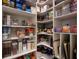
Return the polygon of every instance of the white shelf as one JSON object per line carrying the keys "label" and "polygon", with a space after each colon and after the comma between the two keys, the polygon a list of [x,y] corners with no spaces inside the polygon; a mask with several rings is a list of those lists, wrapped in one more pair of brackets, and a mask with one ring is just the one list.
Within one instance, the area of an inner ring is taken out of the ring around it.
{"label": "white shelf", "polygon": [[31,16],[29,17],[35,16],[35,14],[29,13],[26,12],[28,11],[24,11],[17,9],[7,6],[4,6],[3,4],[2,8],[4,12],[17,15],[26,16]]}
{"label": "white shelf", "polygon": [[42,6],[50,4],[54,1],[51,0],[46,0],[46,1],[42,3],[38,3],[37,1],[37,4],[38,6]]}
{"label": "white shelf", "polygon": [[39,58],[43,59],[47,59],[48,58],[42,56]]}
{"label": "white shelf", "polygon": [[69,0],[65,0],[61,2],[54,6],[55,8],[59,8],[63,6],[67,3],[71,1]]}
{"label": "white shelf", "polygon": [[[18,37],[10,37],[12,38],[4,39],[3,40],[3,41],[14,40],[18,40],[20,38]],[[26,36],[23,38],[30,38],[30,36]],[[34,35],[33,37],[35,37]]]}
{"label": "white shelf", "polygon": [[60,32],[53,32],[56,34],[71,34],[76,35],[78,33],[72,33]]}
{"label": "white shelf", "polygon": [[56,34],[60,34],[62,32],[53,32]]}
{"label": "white shelf", "polygon": [[77,11],[76,11],[63,15],[55,17],[55,19],[65,19],[73,17],[77,15]]}
{"label": "white shelf", "polygon": [[21,26],[9,25],[1,25],[4,27],[15,27],[26,28],[26,27],[29,28],[36,28],[33,26]]}
{"label": "white shelf", "polygon": [[12,56],[3,58],[4,59],[13,59],[21,56],[26,54],[31,53],[35,51],[36,51],[36,49],[32,49],[34,50],[27,51],[20,53],[17,54]]}
{"label": "white shelf", "polygon": [[70,33],[73,35],[77,35],[77,33]]}
{"label": "white shelf", "polygon": [[52,47],[48,44],[45,42],[40,42],[42,43],[38,43],[37,46],[43,45],[52,49],[54,48]]}
{"label": "white shelf", "polygon": [[37,23],[43,23],[54,22],[51,20],[46,20],[42,21],[37,21]]}
{"label": "white shelf", "polygon": [[40,35],[52,35],[54,34],[50,34],[46,32],[41,32],[37,34]]}

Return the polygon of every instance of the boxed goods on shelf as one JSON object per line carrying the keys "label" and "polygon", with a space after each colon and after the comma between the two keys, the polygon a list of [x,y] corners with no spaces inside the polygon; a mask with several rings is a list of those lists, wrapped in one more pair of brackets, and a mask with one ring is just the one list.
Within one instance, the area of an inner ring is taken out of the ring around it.
{"label": "boxed goods on shelf", "polygon": [[2,49],[3,47],[2,53],[3,51],[3,55],[1,56],[6,57],[11,56],[11,41],[6,41],[8,42],[3,42],[3,46]]}

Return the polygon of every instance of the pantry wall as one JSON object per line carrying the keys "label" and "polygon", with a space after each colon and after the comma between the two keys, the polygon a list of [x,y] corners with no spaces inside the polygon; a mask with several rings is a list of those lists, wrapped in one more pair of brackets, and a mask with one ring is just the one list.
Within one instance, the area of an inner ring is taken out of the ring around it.
{"label": "pantry wall", "polygon": [[77,0],[2,0],[2,14],[3,12],[2,19],[3,17],[2,22],[2,58],[5,59],[77,59]]}

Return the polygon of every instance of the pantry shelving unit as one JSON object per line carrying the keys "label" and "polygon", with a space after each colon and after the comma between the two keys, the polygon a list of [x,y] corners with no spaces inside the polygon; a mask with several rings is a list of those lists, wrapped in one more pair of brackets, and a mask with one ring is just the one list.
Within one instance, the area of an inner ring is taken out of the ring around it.
{"label": "pantry shelving unit", "polygon": [[[53,4],[52,7],[48,8],[46,11],[42,12],[31,13],[24,11],[14,8],[13,8],[6,6],[2,5],[3,13],[3,15],[8,14],[8,15],[12,15],[12,19],[16,18],[17,20],[20,19],[18,20],[23,19],[24,19],[28,20],[26,19],[33,20],[30,22],[34,22],[34,25],[29,25],[25,26],[19,25],[9,25],[3,24],[2,27],[8,27],[14,29],[16,28],[19,29],[31,28],[35,29],[34,34],[32,37],[34,38],[35,48],[31,50],[24,51],[20,53],[18,53],[14,55],[9,56],[2,59],[14,59],[21,56],[26,55],[30,53],[34,52],[36,53],[36,57],[38,57],[35,59],[41,59],[39,58],[44,59],[53,59],[53,56],[59,59],[74,59],[74,53],[76,54],[77,49],[76,51],[77,46],[76,48],[77,44],[76,46],[77,40],[77,33],[66,32],[62,32],[61,30],[61,32],[57,32],[55,31],[55,27],[59,27],[57,26],[61,27],[65,25],[66,24],[70,24],[70,26],[75,25],[77,25],[77,21],[76,19],[77,15],[77,11],[75,11],[64,14],[57,16],[55,15],[57,10],[58,10],[62,7],[63,7],[67,4],[71,2],[71,0],[64,0],[59,3],[55,5],[55,1],[57,0],[47,0],[43,3],[39,3],[39,0],[37,0],[36,4],[35,3],[33,0],[32,4],[30,3],[32,5],[36,5],[36,7],[36,8],[38,7],[42,7],[46,5]],[[46,32],[42,31],[38,32],[38,28],[39,30],[38,25],[41,24],[45,24],[49,23],[52,22],[53,30],[52,28],[52,33],[49,33],[45,31]],[[50,56],[46,54],[44,54],[40,52],[37,51],[38,47],[37,49],[38,46],[44,46],[50,49],[52,49],[53,55],[50,55]],[[42,41],[44,42],[39,42],[38,44],[38,36],[42,36],[41,35],[48,37],[52,37],[52,44],[50,45],[46,42]],[[40,17],[44,15],[48,12],[49,14],[49,11],[53,11],[53,15],[51,16],[54,17],[50,20],[46,19],[47,20],[41,20],[43,21],[38,20],[38,17],[36,16],[40,16]],[[9,41],[19,40],[20,39],[19,37],[15,35],[14,37],[13,35],[11,36],[10,37],[6,39],[3,39],[2,43],[3,41],[3,43]],[[30,39],[31,37],[31,35],[27,35],[22,38],[24,39]],[[68,50],[67,52],[66,46],[68,43]],[[6,35],[6,33],[3,33],[2,36]],[[68,42],[64,42],[67,40],[68,40]],[[13,33],[14,32],[10,33],[13,34]],[[8,32],[7,34],[9,34]]]}
{"label": "pantry shelving unit", "polygon": [[[29,36],[25,36],[22,38],[19,38],[19,37],[15,35],[16,36],[10,36],[9,38],[5,39],[2,40],[3,43],[10,41],[18,40],[19,41],[21,39],[25,39],[23,38],[27,39],[25,38],[32,38],[30,37],[34,38],[33,42],[34,40],[34,48],[30,50],[28,48],[27,51],[18,52],[17,54],[8,56],[3,58],[4,59],[14,59],[21,56],[26,55],[33,52],[36,52],[37,48],[37,42],[36,44],[37,40],[37,38],[36,40],[37,36],[36,27],[37,29],[36,25],[37,27],[36,20],[37,22],[37,17],[36,13],[32,14],[34,13],[30,13],[26,11],[21,10],[7,6],[3,5],[2,6],[3,12],[2,10],[4,16],[6,13],[6,15],[10,15],[11,17],[10,21],[12,21],[12,19],[17,19],[18,21],[21,20],[19,21],[26,19],[24,20],[29,21],[29,19],[33,21],[32,22],[34,25],[33,26],[29,25],[23,25],[25,26],[21,25],[14,25],[10,24],[12,25],[4,24],[3,23],[2,27],[7,27],[12,28],[10,35],[13,34],[12,30],[17,28],[18,29],[32,28],[36,31],[33,33],[36,33],[32,36],[28,35]],[[9,33],[4,33],[1,35],[5,35]],[[34,1],[33,0],[33,2],[34,2]],[[34,4],[33,3],[33,5],[34,5]],[[3,19],[4,19],[4,18],[3,17]],[[4,37],[3,36],[3,38],[4,38]]]}
{"label": "pantry shelving unit", "polygon": [[[42,53],[37,51],[37,59],[41,59],[39,58],[46,59],[52,59],[54,57],[51,55],[44,54]],[[38,17],[37,20],[37,26],[38,30],[39,28],[38,29],[39,25],[43,24],[52,23],[52,24],[49,25],[53,25],[53,20],[54,19],[51,19],[47,20],[49,19],[45,20],[41,19],[42,20],[43,21],[38,20]],[[37,46],[44,46],[50,49],[52,49],[51,53],[52,52],[53,52],[53,44],[51,44],[52,46],[49,46],[51,45],[44,41],[42,42],[37,43]],[[47,0],[43,3],[40,3],[39,0],[38,0],[37,5],[38,7],[42,7],[46,5],[53,4],[53,0]],[[49,37],[52,37],[53,40],[53,32],[51,33],[46,32],[42,31],[38,32],[37,33],[37,37],[43,35],[44,36],[45,35]],[[47,12],[50,13],[48,12],[53,11],[53,6],[51,6],[51,7],[46,10],[47,11],[41,12],[37,12],[37,16],[41,16],[40,17],[41,18],[42,15],[43,17]],[[40,38],[36,39],[39,40],[39,39]],[[50,39],[51,38],[47,39],[50,40]],[[53,15],[52,16],[53,18]],[[53,30],[52,29],[52,31],[53,31]],[[37,49],[38,49],[38,48],[37,47]]]}

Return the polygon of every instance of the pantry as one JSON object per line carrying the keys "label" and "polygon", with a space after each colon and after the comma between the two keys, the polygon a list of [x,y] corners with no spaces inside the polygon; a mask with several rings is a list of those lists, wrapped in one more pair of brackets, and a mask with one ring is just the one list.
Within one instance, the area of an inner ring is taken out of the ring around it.
{"label": "pantry", "polygon": [[77,59],[77,0],[2,0],[2,32],[2,58],[5,59]]}

